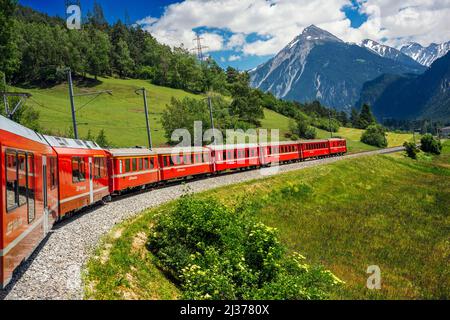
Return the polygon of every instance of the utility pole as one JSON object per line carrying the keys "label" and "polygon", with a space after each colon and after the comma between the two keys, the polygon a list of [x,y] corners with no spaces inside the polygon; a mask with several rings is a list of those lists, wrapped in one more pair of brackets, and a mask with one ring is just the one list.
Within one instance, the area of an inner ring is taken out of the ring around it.
{"label": "utility pole", "polygon": [[196,41],[196,48],[194,48],[191,50],[197,51],[197,56],[200,61],[203,61],[203,49],[207,49],[209,47],[205,46],[202,46],[201,41],[202,40],[204,40],[205,39],[199,36],[201,35],[197,34],[196,36],[197,37],[192,40],[195,41]]}
{"label": "utility pole", "polygon": [[331,138],[333,138],[333,134],[331,124],[331,109],[329,109],[329,124],[330,134]]}
{"label": "utility pole", "polygon": [[145,115],[146,121],[147,135],[149,147],[150,150],[154,149],[153,148],[152,142],[151,131],[149,120],[148,107],[147,101],[146,90],[145,88],[141,88],[141,89],[136,90],[136,94],[138,91],[142,91],[143,95],[144,105]]}
{"label": "utility pole", "polygon": [[[105,93],[112,95],[112,91],[110,90],[104,90],[96,92],[79,94],[76,95],[74,94],[72,76],[71,70],[72,69],[68,68],[66,70],[68,74],[69,95],[71,106],[71,110],[73,126],[74,134],[75,139],[79,139],[77,125],[76,116],[76,112],[79,111],[102,94]],[[90,95],[94,95],[96,96],[77,110],[75,110],[75,108],[74,97],[87,96],[92,96]]]}
{"label": "utility pole", "polygon": [[209,94],[207,99],[208,101],[208,105],[210,113],[210,116],[211,128],[213,131],[214,141],[214,145],[218,144],[217,143],[216,140],[214,122],[213,116],[212,101],[210,96]]}
{"label": "utility pole", "polygon": [[69,95],[71,106],[71,110],[73,126],[74,134],[75,139],[78,139],[78,132],[76,118],[75,108],[74,99],[73,84],[72,79],[71,70],[69,67],[67,71],[68,75]]}
{"label": "utility pole", "polygon": [[[8,92],[7,89],[6,75],[4,73],[3,75],[3,79],[4,85],[3,92],[1,92],[3,99],[5,110],[5,115],[11,120],[13,120],[13,117],[17,110],[25,103],[26,99],[31,97],[32,95],[28,93],[18,92]],[[12,110],[9,108],[9,104],[8,97],[16,97],[20,98],[20,99],[16,104]]]}
{"label": "utility pole", "polygon": [[[31,97],[32,95],[28,93],[14,92],[2,92],[3,98],[4,96],[5,110],[6,116],[11,120],[13,120],[13,117],[17,110],[25,103],[26,99]],[[20,99],[12,110],[9,108],[8,97],[19,97]]]}

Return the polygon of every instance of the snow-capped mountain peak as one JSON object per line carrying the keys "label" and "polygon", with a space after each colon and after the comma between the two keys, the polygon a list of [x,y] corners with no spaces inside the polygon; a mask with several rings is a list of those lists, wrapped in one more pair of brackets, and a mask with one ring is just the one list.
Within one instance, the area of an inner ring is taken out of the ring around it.
{"label": "snow-capped mountain peak", "polygon": [[447,54],[450,50],[450,41],[445,43],[439,44],[432,43],[428,47],[424,47],[417,43],[412,42],[402,47],[400,51],[413,59],[419,63],[425,66],[432,66],[433,62]]}
{"label": "snow-capped mountain peak", "polygon": [[369,39],[364,39],[360,44],[360,46],[367,49],[371,52],[383,57],[410,65],[415,63],[412,58],[411,58],[400,51],[394,48],[377,42]]}

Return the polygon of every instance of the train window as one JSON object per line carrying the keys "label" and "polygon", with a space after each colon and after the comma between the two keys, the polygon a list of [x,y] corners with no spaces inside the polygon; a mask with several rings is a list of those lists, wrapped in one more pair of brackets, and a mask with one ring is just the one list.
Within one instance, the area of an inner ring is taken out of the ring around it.
{"label": "train window", "polygon": [[130,172],[131,170],[131,161],[130,159],[126,159],[125,162],[125,172]]}
{"label": "train window", "polygon": [[144,158],[143,160],[143,164],[144,170],[148,170],[149,168],[149,160],[148,158]]}
{"label": "train window", "polygon": [[150,169],[154,169],[155,167],[155,159],[157,158],[150,158]]}
{"label": "train window", "polygon": [[23,153],[19,153],[18,156],[18,205],[21,206],[26,205],[27,201],[27,197],[26,190],[27,192],[26,165],[26,155]]}
{"label": "train window", "polygon": [[132,161],[132,171],[137,171],[137,158],[133,158]]}
{"label": "train window", "polygon": [[207,153],[203,153],[203,161],[204,163],[208,163],[209,161],[209,154]]}
{"label": "train window", "polygon": [[7,211],[10,211],[18,207],[18,188],[17,165],[17,156],[15,152],[7,152],[6,155],[6,193]]}
{"label": "train window", "polygon": [[139,161],[139,169],[140,171],[143,170],[143,165],[144,167],[143,162],[143,158],[140,158]]}
{"label": "train window", "polygon": [[197,158],[195,158],[199,155],[193,154],[191,156],[191,162],[192,164],[197,163],[198,163]]}
{"label": "train window", "polygon": [[186,164],[186,165],[191,163],[191,156],[189,154],[185,154],[183,157],[183,163]]}
{"label": "train window", "polygon": [[227,159],[233,159],[233,152],[232,151],[228,151],[227,155]]}
{"label": "train window", "polygon": [[72,160],[72,173],[73,183],[77,183],[85,181],[86,176],[84,159],[80,157],[73,157]]}
{"label": "train window", "polygon": [[56,166],[57,168],[56,158],[54,157],[50,157],[49,160],[50,183],[49,183],[51,191],[52,190],[54,190],[57,186],[57,177]]}
{"label": "train window", "polygon": [[103,178],[107,176],[106,171],[106,159],[104,158],[95,158],[94,161],[94,178],[97,179]]}
{"label": "train window", "polygon": [[94,177],[95,179],[99,179],[101,174],[100,171],[100,158],[94,158]]}
{"label": "train window", "polygon": [[[31,154],[27,154],[27,191],[28,213],[28,223],[30,223],[34,221],[35,217],[35,193],[34,160],[34,156]],[[54,160],[54,158],[51,159]]]}
{"label": "train window", "polygon": [[167,167],[168,165],[167,157],[165,155],[163,158],[163,163],[164,167]]}
{"label": "train window", "polygon": [[201,155],[202,154],[196,154],[195,157],[195,162],[197,163],[201,163],[202,162]]}

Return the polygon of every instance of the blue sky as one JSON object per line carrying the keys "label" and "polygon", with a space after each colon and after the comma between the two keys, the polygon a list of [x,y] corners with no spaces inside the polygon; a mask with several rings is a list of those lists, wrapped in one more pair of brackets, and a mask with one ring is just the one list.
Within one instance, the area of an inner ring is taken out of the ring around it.
{"label": "blue sky", "polygon": [[[430,42],[442,42],[450,40],[450,36],[447,19],[450,14],[450,1],[430,0],[423,5],[418,5],[416,0],[393,1],[388,4],[383,0],[149,0],[131,0],[125,1],[97,0],[103,7],[107,20],[112,23],[128,15],[130,22],[140,24],[161,42],[174,46],[183,45],[189,49],[194,47],[193,39],[196,33],[201,34],[208,55],[212,55],[222,67],[231,66],[244,70],[253,68],[269,59],[286,45],[307,26],[314,24],[331,32],[345,41],[356,42],[369,38],[397,47],[412,40],[427,46]],[[65,16],[65,0],[49,1],[19,0],[20,3],[51,15]],[[84,16],[93,6],[94,0],[81,0],[82,12]]]}

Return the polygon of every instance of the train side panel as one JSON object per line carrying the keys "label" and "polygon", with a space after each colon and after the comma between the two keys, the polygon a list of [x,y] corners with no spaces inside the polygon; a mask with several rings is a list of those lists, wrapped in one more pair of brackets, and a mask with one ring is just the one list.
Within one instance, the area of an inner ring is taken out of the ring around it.
{"label": "train side panel", "polygon": [[257,167],[261,166],[260,149],[258,145],[251,145],[247,146],[243,145],[229,145],[227,146],[215,146],[210,149],[214,152],[215,164],[215,170],[218,172],[224,171],[241,169],[246,168]]}
{"label": "train side panel", "polygon": [[55,137],[45,136],[46,139],[53,148],[57,154],[58,179],[59,191],[59,218],[62,218],[68,214],[100,201],[109,195],[108,155],[108,153],[93,142]]}
{"label": "train side panel", "polygon": [[327,156],[330,154],[329,141],[326,140],[322,141],[316,140],[318,141],[307,141],[301,142],[301,144],[303,159],[318,158]]}
{"label": "train side panel", "polygon": [[111,149],[109,151],[111,155],[110,161],[112,168],[110,175],[111,193],[119,193],[126,190],[153,184],[157,183],[160,179],[158,158],[156,153],[146,149]]}
{"label": "train side panel", "polygon": [[212,173],[212,160],[210,150],[204,148],[200,148],[188,148],[173,150],[175,149],[155,149],[158,154],[158,159],[160,167],[160,171],[161,181],[165,181]]}
{"label": "train side panel", "polygon": [[51,214],[50,206],[55,203],[48,202],[48,198],[57,197],[57,190],[49,190],[46,186],[48,175],[46,168],[47,159],[55,155],[51,147],[47,145],[43,136],[0,116],[0,169],[1,195],[0,228],[1,232],[0,247],[0,287],[4,287],[10,280],[13,272],[34,250],[44,238],[56,219],[56,215]]}

